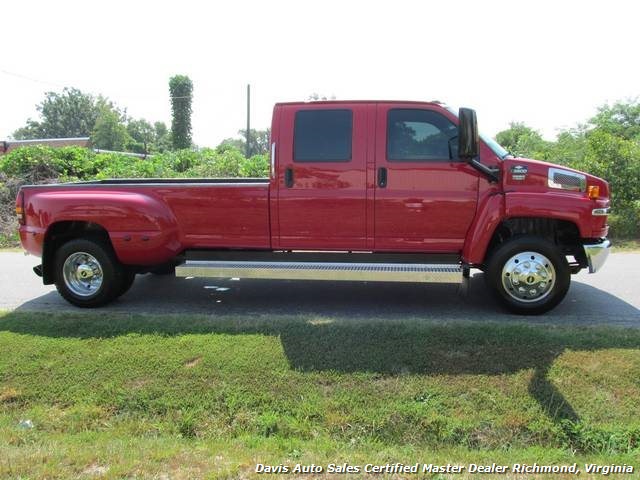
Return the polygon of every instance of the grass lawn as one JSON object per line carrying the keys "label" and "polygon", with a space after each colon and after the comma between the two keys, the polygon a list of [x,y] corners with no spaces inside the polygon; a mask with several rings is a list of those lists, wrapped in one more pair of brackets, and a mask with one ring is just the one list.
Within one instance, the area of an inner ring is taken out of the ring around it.
{"label": "grass lawn", "polygon": [[[13,231],[10,233],[0,231],[0,249],[5,249],[12,250],[20,248],[20,241],[18,236],[17,231]],[[17,223],[16,228],[17,230]]]}
{"label": "grass lawn", "polygon": [[[415,319],[400,321],[318,318],[294,316],[271,317],[167,316],[118,315],[90,311],[64,314],[0,312],[0,478],[254,478],[256,463],[275,465],[349,463],[353,465],[397,463],[533,463],[578,464],[582,478],[594,478],[584,472],[584,463],[631,464],[640,470],[640,330],[597,327],[563,327],[464,323],[434,324]],[[409,478],[483,478],[487,475],[426,475]],[[577,478],[569,473],[548,478]],[[510,473],[495,478],[523,478]]]}
{"label": "grass lawn", "polygon": [[614,252],[640,252],[640,240],[630,239],[612,239],[613,249]]}

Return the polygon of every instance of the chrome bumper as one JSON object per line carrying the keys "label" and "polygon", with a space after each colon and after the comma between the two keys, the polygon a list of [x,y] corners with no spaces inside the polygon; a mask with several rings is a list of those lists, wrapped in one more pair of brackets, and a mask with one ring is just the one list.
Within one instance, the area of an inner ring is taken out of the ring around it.
{"label": "chrome bumper", "polygon": [[586,256],[587,257],[589,273],[594,273],[601,269],[607,258],[610,252],[611,242],[607,239],[603,239],[600,243],[592,244],[585,244],[583,245]]}

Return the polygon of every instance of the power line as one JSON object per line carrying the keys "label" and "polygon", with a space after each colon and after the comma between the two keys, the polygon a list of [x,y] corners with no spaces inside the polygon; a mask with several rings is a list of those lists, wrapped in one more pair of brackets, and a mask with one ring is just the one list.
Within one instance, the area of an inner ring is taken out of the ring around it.
{"label": "power line", "polygon": [[64,86],[60,84],[48,81],[37,79],[21,74],[7,71],[3,69],[0,69],[0,72],[4,74],[37,83],[53,85],[64,88]]}
{"label": "power line", "polygon": [[[0,73],[22,79],[37,83],[48,85],[53,85],[60,88],[69,88],[69,85],[63,85],[58,83],[45,80],[38,79],[25,75],[13,72],[8,71],[0,68]],[[168,96],[170,97],[164,97],[170,100],[175,99],[186,99],[193,98],[193,96],[178,96],[174,97]]]}

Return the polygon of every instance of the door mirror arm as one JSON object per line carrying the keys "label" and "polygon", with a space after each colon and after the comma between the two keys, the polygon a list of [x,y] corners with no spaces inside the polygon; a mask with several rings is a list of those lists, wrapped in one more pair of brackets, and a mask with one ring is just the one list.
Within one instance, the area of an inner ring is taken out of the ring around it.
{"label": "door mirror arm", "polygon": [[472,167],[486,176],[488,180],[492,183],[498,183],[500,180],[500,173],[501,169],[498,167],[489,167],[479,162],[476,158],[472,158],[467,161]]}

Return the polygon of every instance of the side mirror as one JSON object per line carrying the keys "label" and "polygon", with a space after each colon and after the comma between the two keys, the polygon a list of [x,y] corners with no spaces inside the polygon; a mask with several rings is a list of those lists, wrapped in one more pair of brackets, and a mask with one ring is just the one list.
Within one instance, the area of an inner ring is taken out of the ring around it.
{"label": "side mirror", "polygon": [[472,109],[468,108],[460,108],[459,111],[458,142],[458,157],[468,162],[478,156],[479,150],[479,138],[478,133],[476,112]]}

